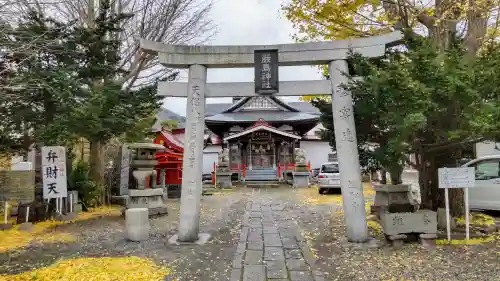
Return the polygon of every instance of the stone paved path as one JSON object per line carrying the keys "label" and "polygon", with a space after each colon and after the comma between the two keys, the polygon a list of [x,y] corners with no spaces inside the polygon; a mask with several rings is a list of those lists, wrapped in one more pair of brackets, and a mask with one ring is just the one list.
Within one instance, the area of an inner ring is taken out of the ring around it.
{"label": "stone paved path", "polygon": [[324,281],[324,276],[322,272],[314,268],[315,258],[292,220],[286,216],[284,202],[265,202],[261,199],[254,199],[247,203],[243,217],[240,239],[234,256],[230,281]]}

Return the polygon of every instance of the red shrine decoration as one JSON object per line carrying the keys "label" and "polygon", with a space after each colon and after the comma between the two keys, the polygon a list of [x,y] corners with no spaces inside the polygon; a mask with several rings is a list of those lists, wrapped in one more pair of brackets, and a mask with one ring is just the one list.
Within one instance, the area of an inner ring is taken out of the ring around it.
{"label": "red shrine decoration", "polygon": [[177,132],[173,132],[162,130],[158,134],[153,143],[159,144],[165,146],[165,151],[157,152],[156,155],[156,160],[158,161],[158,165],[156,167],[158,178],[158,184],[160,183],[159,179],[160,175],[160,169],[165,169],[165,185],[174,184],[181,184],[182,180],[182,162],[184,149],[183,144],[179,137],[184,137],[180,134],[174,134]]}
{"label": "red shrine decoration", "polygon": [[[183,143],[184,135],[184,129],[177,129],[172,131],[163,130],[158,132],[158,134],[154,141],[155,144],[159,144],[165,146],[165,151],[157,152],[156,157],[158,164],[156,167],[158,177],[157,184],[160,184],[160,169],[165,169],[166,176],[165,183],[167,185],[182,184],[182,172],[184,147]],[[208,141],[212,144],[221,144],[221,138],[212,134],[210,135],[205,135],[205,141]]]}

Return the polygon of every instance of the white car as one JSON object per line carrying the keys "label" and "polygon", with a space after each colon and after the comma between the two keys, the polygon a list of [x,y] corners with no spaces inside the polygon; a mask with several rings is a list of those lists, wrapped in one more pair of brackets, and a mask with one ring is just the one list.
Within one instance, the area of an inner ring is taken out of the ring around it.
{"label": "white car", "polygon": [[338,162],[329,162],[321,165],[321,167],[318,176],[319,189],[319,193],[322,194],[326,191],[334,189],[341,190],[340,179],[339,166]]}
{"label": "white car", "polygon": [[469,189],[469,206],[471,209],[500,210],[500,155],[492,155],[475,159],[461,166],[464,167],[475,167],[475,186]]}

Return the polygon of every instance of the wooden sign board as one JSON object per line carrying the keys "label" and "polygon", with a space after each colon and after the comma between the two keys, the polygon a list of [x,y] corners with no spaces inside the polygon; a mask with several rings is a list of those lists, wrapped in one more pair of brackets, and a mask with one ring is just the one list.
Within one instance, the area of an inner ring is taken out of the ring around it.
{"label": "wooden sign board", "polygon": [[255,92],[259,94],[271,94],[279,92],[279,79],[278,75],[279,71],[278,66],[278,50],[257,50],[254,52],[255,74]]}
{"label": "wooden sign board", "polygon": [[66,157],[65,148],[61,146],[46,146],[41,148],[41,158],[42,162],[41,171],[43,187],[43,199],[62,198],[67,197],[67,184],[66,161]]}
{"label": "wooden sign board", "polygon": [[265,131],[254,131],[256,132],[252,132],[251,137],[252,140],[265,141],[267,141],[271,140],[271,132]]}
{"label": "wooden sign board", "polygon": [[439,188],[470,188],[474,187],[475,183],[475,167],[461,167],[459,168],[439,168],[438,171],[439,184]]}

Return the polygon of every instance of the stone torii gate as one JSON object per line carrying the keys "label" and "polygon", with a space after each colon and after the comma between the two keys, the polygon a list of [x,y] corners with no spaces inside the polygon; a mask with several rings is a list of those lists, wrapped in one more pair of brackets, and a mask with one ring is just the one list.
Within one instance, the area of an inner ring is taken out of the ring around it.
{"label": "stone torii gate", "polygon": [[207,68],[244,68],[255,67],[256,52],[275,52],[277,56],[276,75],[278,66],[322,65],[327,64],[329,68],[329,79],[313,81],[287,81],[277,82],[275,96],[331,95],[337,152],[339,161],[340,176],[347,237],[350,242],[365,242],[368,238],[365,210],[351,94],[343,90],[340,85],[348,82],[343,73],[348,73],[347,60],[349,49],[366,57],[380,57],[384,55],[387,45],[397,44],[403,37],[400,32],[392,32],[385,35],[338,41],[271,45],[233,46],[214,46],[170,45],[144,40],[140,42],[141,49],[150,54],[158,55],[159,62],[166,67],[189,69],[188,82],[160,82],[158,86],[158,95],[168,97],[187,97],[187,106],[181,201],[178,240],[182,242],[195,242],[199,234],[200,204],[202,192],[202,168],[205,108],[206,98],[259,96],[254,82],[207,83]]}

